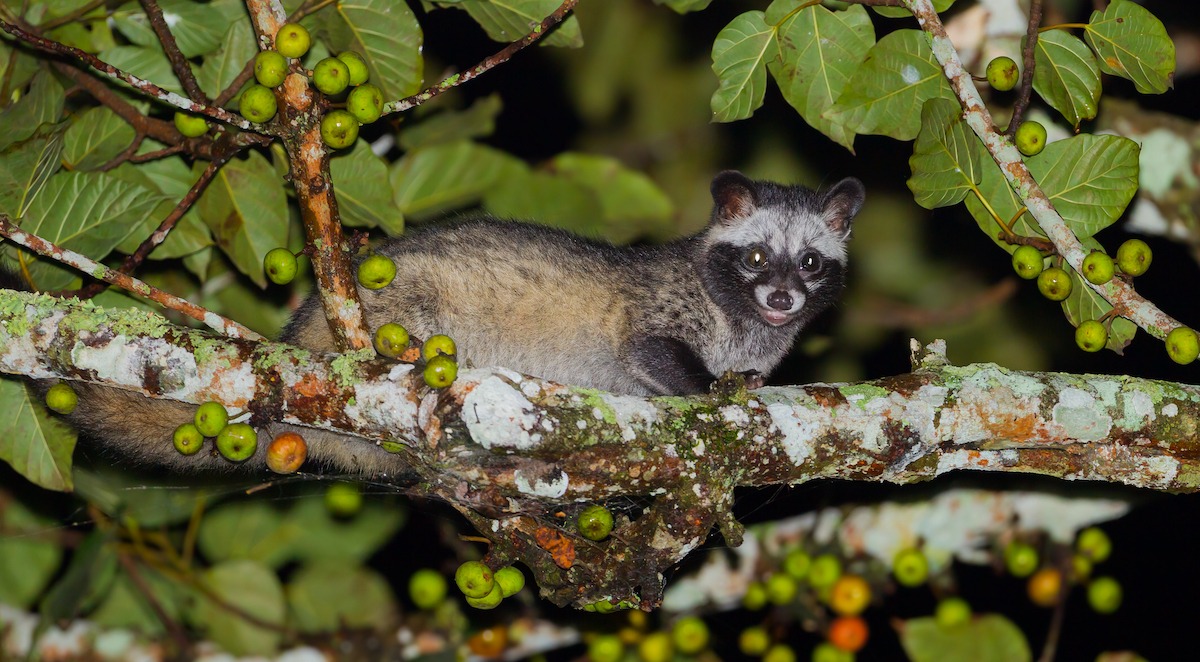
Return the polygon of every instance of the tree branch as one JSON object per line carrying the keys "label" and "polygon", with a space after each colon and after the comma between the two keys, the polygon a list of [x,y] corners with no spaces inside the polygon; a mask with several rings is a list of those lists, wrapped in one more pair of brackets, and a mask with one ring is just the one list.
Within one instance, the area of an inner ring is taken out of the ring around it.
{"label": "tree branch", "polygon": [[139,0],[146,14],[148,22],[158,38],[177,78],[190,99],[198,103],[208,104],[209,100],[200,87],[191,68],[190,64],[179,48],[174,36],[166,22],[156,0]]}
{"label": "tree branch", "polygon": [[1042,0],[1031,0],[1029,11],[1027,34],[1022,53],[1022,70],[1018,90],[1018,96],[1013,108],[1013,113],[1006,133],[1010,140],[1014,137],[1032,97],[1036,47],[1042,18]]}

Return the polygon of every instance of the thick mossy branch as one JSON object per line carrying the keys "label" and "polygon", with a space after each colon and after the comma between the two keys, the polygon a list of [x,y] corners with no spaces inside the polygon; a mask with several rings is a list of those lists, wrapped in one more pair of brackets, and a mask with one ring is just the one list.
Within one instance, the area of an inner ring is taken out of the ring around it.
{"label": "thick mossy branch", "polygon": [[[627,600],[651,607],[661,601],[661,573],[705,540],[715,523],[732,537],[739,535],[728,514],[734,487],[797,483],[825,477],[910,483],[958,469],[1031,472],[1066,478],[1104,480],[1175,492],[1195,492],[1200,481],[1200,387],[1130,377],[1014,372],[989,364],[951,366],[937,350],[921,359],[912,373],[861,383],[744,390],[720,383],[711,395],[644,399],[573,388],[498,369],[465,369],[451,388],[433,392],[410,366],[377,359],[368,352],[323,356],[278,343],[232,340],[168,324],[160,317],[136,310],[106,311],[89,303],[0,290],[0,372],[84,380],[192,403],[215,400],[254,412],[256,419],[336,430],[401,453],[419,477],[419,489],[458,507],[494,544],[490,558],[498,564],[519,558],[534,570],[545,596],[560,604]],[[580,504],[610,500],[630,496],[638,503],[607,540],[596,544],[579,537],[568,524]]]}

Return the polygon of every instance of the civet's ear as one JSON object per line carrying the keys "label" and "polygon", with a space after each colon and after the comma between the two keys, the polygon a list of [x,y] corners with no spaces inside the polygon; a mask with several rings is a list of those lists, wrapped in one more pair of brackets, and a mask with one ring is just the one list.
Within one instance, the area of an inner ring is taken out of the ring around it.
{"label": "civet's ear", "polygon": [[860,210],[864,202],[865,196],[865,188],[860,180],[850,177],[842,180],[822,194],[823,219],[829,228],[843,237],[849,235],[852,220]]}
{"label": "civet's ear", "polygon": [[757,202],[753,182],[740,172],[732,170],[725,170],[716,175],[712,181],[711,188],[714,203],[713,218],[714,222],[725,223],[748,217],[757,209]]}

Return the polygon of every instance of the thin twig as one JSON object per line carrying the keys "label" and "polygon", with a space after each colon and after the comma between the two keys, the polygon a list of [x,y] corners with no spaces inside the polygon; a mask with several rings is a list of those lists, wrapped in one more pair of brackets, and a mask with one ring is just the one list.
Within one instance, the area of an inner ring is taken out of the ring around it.
{"label": "thin twig", "polygon": [[136,564],[128,554],[118,553],[118,560],[137,589],[146,600],[151,609],[167,631],[169,635],[181,654],[189,650],[191,644],[187,634],[179,623],[167,613],[149,585],[142,576]]}
{"label": "thin twig", "polygon": [[542,38],[550,29],[563,21],[579,0],[565,0],[557,9],[544,19],[529,33],[471,68],[447,77],[435,85],[409,97],[395,101],[390,101],[384,105],[383,114],[402,112],[425,103],[444,92],[469,81],[495,67],[509,60],[514,54]]}
{"label": "thin twig", "polygon": [[1014,136],[1017,129],[1021,123],[1032,97],[1033,76],[1035,68],[1035,57],[1036,47],[1039,36],[1039,29],[1042,19],[1042,0],[1030,0],[1029,18],[1026,39],[1022,50],[1023,68],[1018,90],[1018,96],[1014,104],[1012,117],[1006,132],[1010,139]]}
{"label": "thin twig", "polygon": [[198,103],[208,104],[209,100],[200,87],[191,68],[190,63],[181,51],[172,32],[166,22],[156,0],[140,0],[148,21],[159,40],[176,76],[190,99]]}
{"label": "thin twig", "polygon": [[90,276],[104,280],[199,321],[212,329],[232,338],[242,338],[252,340],[266,340],[263,336],[240,324],[150,285],[133,277],[110,268],[74,251],[60,247],[37,236],[24,231],[12,223],[7,214],[0,213],[0,235],[41,255],[72,267]]}

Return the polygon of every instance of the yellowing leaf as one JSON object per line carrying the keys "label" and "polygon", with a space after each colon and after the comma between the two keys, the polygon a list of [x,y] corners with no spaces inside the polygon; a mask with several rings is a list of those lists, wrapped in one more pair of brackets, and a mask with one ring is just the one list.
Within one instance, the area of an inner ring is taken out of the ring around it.
{"label": "yellowing leaf", "polygon": [[1093,12],[1085,34],[1086,40],[1100,58],[1100,67],[1104,72],[1126,78],[1134,82],[1136,89],[1142,93],[1163,93],[1172,86],[1176,60],[1175,47],[1161,22],[1145,8],[1128,0],[1115,0],[1102,12]]}

